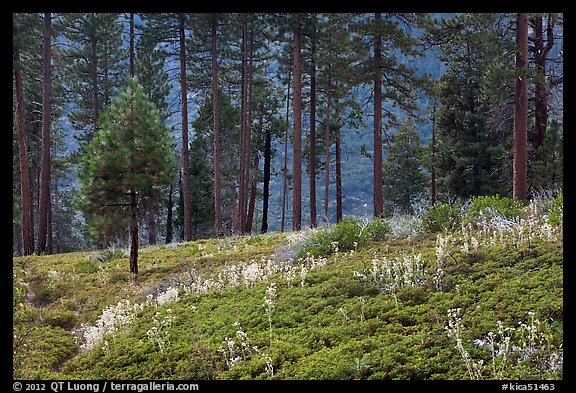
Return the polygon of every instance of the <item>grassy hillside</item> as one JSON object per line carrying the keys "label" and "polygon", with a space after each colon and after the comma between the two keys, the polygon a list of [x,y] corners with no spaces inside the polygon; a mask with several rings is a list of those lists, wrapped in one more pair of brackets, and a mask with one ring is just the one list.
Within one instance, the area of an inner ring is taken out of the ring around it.
{"label": "grassy hillside", "polygon": [[140,273],[134,278],[128,272],[128,259],[123,250],[112,250],[14,258],[14,378],[34,379],[459,379],[479,378],[562,379],[563,263],[562,216],[548,206],[533,205],[518,210],[512,218],[487,209],[476,215],[461,209],[456,223],[438,222],[432,210],[419,218],[404,216],[373,223],[347,221],[329,229],[199,241],[142,248],[139,261]]}

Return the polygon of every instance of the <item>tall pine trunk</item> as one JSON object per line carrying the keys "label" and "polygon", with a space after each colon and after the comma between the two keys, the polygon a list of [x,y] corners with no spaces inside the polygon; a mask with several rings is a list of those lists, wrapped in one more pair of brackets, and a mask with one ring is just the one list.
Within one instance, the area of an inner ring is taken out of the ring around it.
{"label": "tall pine trunk", "polygon": [[301,164],[302,160],[301,137],[301,126],[302,122],[301,105],[301,33],[300,16],[298,15],[295,20],[294,33],[294,56],[293,60],[294,72],[293,70],[294,82],[293,114],[294,122],[293,147],[293,200],[292,229],[296,231],[301,229],[301,203],[302,199],[301,190]]}
{"label": "tall pine trunk", "polygon": [[[256,198],[257,188],[258,175],[259,161],[259,154],[257,153],[254,158],[253,167],[253,172],[251,186],[246,228],[246,233],[251,234],[252,230]],[[263,105],[260,105],[260,114],[258,130],[258,140],[262,140],[263,126],[263,122],[264,110]]]}
{"label": "tall pine trunk", "polygon": [[51,23],[51,13],[45,13],[44,18],[44,37],[43,60],[43,91],[42,114],[42,136],[41,159],[39,201],[38,240],[36,250],[37,254],[43,253],[47,253],[47,244],[48,222],[50,199],[50,148],[51,108],[51,36],[52,32]]}
{"label": "tall pine trunk", "polygon": [[285,217],[287,197],[287,162],[288,144],[289,120],[290,96],[291,79],[292,71],[292,67],[289,67],[288,74],[287,92],[286,99],[286,128],[284,136],[284,149],[283,172],[283,190],[282,201],[281,224],[281,232],[284,232],[285,226]]}
{"label": "tall pine trunk", "polygon": [[536,74],[535,91],[535,125],[536,133],[534,143],[534,156],[535,160],[540,160],[541,158],[538,150],[543,144],[547,129],[548,115],[548,90],[546,80],[546,70],[545,65],[547,56],[553,45],[552,32],[550,27],[548,27],[549,31],[547,45],[544,47],[543,28],[543,20],[542,16],[536,16],[534,22],[534,58]]}
{"label": "tall pine trunk", "polygon": [[265,139],[264,160],[263,177],[264,175],[263,184],[263,201],[262,218],[262,222],[261,233],[266,233],[268,230],[268,216],[269,194],[270,173],[271,153],[271,133],[268,127],[265,131]]}
{"label": "tall pine trunk", "polygon": [[330,153],[331,141],[330,134],[331,132],[330,127],[331,101],[332,97],[331,86],[331,82],[329,78],[328,83],[326,118],[325,137],[325,182],[324,205],[324,213],[325,223],[329,225],[329,196],[330,174]]}
{"label": "tall pine trunk", "polygon": [[[252,230],[254,214],[255,205],[257,188],[256,179],[256,172],[254,172],[254,177],[251,183],[250,191],[250,195],[248,208],[247,217],[246,228],[245,233],[249,235],[251,234]],[[259,165],[258,164],[258,158],[257,155],[254,161],[255,166]]]}
{"label": "tall pine trunk", "polygon": [[381,17],[381,13],[375,13],[376,32],[376,38],[374,52],[375,68],[376,66],[374,81],[374,143],[373,176],[373,193],[374,217],[379,218],[383,216],[383,171],[382,121],[382,79],[380,70],[381,56],[381,41],[382,39],[380,29]]}
{"label": "tall pine trunk", "polygon": [[238,203],[236,199],[236,194],[235,187],[231,185],[230,186],[230,190],[231,212],[231,222],[232,232],[233,234],[237,234],[240,232],[240,228],[238,208]]}
{"label": "tall pine trunk", "polygon": [[214,124],[214,142],[213,146],[214,166],[214,199],[215,221],[214,227],[216,236],[219,237],[223,236],[222,221],[221,192],[221,168],[220,161],[219,112],[218,83],[217,43],[217,38],[216,33],[217,25],[216,14],[212,14],[211,39],[212,73],[213,108]]}
{"label": "tall pine trunk", "polygon": [[173,190],[173,186],[171,183],[170,185],[167,204],[166,209],[167,207],[167,215],[166,234],[166,238],[165,243],[168,244],[172,242],[173,234],[173,217],[172,219],[173,213],[173,202],[172,198]]}
{"label": "tall pine trunk", "polygon": [[436,203],[436,165],[435,161],[436,157],[436,152],[435,129],[436,111],[436,107],[437,103],[436,98],[434,98],[433,111],[431,118],[432,122],[431,139],[431,154],[432,158],[431,169],[431,204],[434,206]]}
{"label": "tall pine trunk", "polygon": [[[247,212],[245,217],[245,221],[243,229],[245,234],[250,234],[252,224],[251,222],[253,215],[253,209],[255,201],[250,201],[252,204],[252,213],[250,212],[250,208],[248,200],[248,187],[250,183],[250,165],[252,149],[251,143],[252,135],[251,137],[252,119],[252,95],[253,73],[253,29],[250,30],[249,47],[248,71],[247,92],[247,105],[246,138],[246,152],[245,175],[244,179],[245,183],[245,195],[244,208]],[[253,170],[257,172],[257,167]]]}
{"label": "tall pine trunk", "polygon": [[[60,228],[62,227],[56,224],[58,223],[54,223],[53,228],[50,232],[49,241],[54,243],[49,245],[50,253],[60,253],[61,247],[59,237],[61,231]],[[48,210],[52,212],[50,218],[50,223],[49,227],[52,228],[52,221],[53,223],[52,214],[59,218],[60,211],[59,206],[58,177],[54,177],[54,184],[53,201],[50,205],[54,207]]]}
{"label": "tall pine trunk", "polygon": [[528,43],[528,32],[527,13],[517,13],[516,40],[516,71],[514,121],[513,176],[513,197],[518,200],[527,201],[527,94],[527,65]]}
{"label": "tall pine trunk", "polygon": [[130,193],[130,204],[129,208],[130,222],[130,237],[131,241],[130,254],[130,273],[138,274],[138,265],[137,261],[138,255],[138,230],[137,207],[137,198],[135,190],[131,188]]}
{"label": "tall pine trunk", "polygon": [[53,233],[52,226],[53,220],[52,201],[51,196],[48,200],[47,223],[47,232],[46,247],[46,251],[49,255],[53,253]]}
{"label": "tall pine trunk", "polygon": [[[19,161],[20,171],[21,204],[22,236],[22,251],[23,255],[30,255],[33,253],[31,220],[31,206],[29,182],[29,173],[27,159],[27,150],[25,140],[25,122],[24,105],[22,84],[20,68],[21,67],[19,49],[18,44],[13,44],[13,56],[14,80],[16,95],[16,120],[18,132]],[[13,35],[16,36],[18,32],[16,26],[13,26]]]}
{"label": "tall pine trunk", "polygon": [[182,154],[183,176],[183,183],[184,237],[186,241],[192,240],[192,233],[190,197],[189,151],[188,144],[188,120],[187,97],[186,74],[186,56],[185,45],[184,16],[180,15],[179,34],[179,48],[180,70],[180,78],[182,106]]}
{"label": "tall pine trunk", "polygon": [[[335,134],[335,160],[336,182],[336,222],[338,223],[342,220],[343,216],[342,209],[342,181],[341,158],[341,147],[340,128],[341,127],[337,126]],[[338,113],[339,106],[337,101],[336,106],[336,111],[335,118],[337,122],[339,118]]]}
{"label": "tall pine trunk", "polygon": [[247,134],[248,122],[247,120],[248,108],[248,43],[247,15],[245,13],[243,18],[242,39],[242,69],[241,110],[240,154],[240,165],[239,182],[238,203],[239,233],[243,234],[245,230],[246,214],[247,188],[246,177],[248,161],[247,160]]}
{"label": "tall pine trunk", "polygon": [[150,205],[147,212],[147,217],[148,239],[148,244],[151,245],[155,245],[157,242],[156,218],[156,212],[154,207],[154,203],[150,203]]}
{"label": "tall pine trunk", "polygon": [[[184,197],[183,188],[182,175],[182,171],[179,171],[178,192],[179,199],[179,203],[182,204],[182,213],[183,215]],[[184,228],[183,219],[182,221],[182,225],[180,229],[179,238],[180,241],[184,241],[185,234],[184,233]]]}
{"label": "tall pine trunk", "polygon": [[310,224],[311,228],[317,228],[316,195],[316,66],[315,62],[316,46],[316,27],[314,24],[311,47],[311,58],[310,91],[310,124],[309,147],[309,166],[310,188]]}

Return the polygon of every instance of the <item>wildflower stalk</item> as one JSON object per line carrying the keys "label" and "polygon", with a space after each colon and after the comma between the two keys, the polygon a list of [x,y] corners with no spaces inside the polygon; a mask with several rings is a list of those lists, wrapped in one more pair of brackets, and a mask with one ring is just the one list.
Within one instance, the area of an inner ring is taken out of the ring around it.
{"label": "wildflower stalk", "polygon": [[272,282],[267,289],[265,294],[263,308],[264,306],[265,313],[268,319],[269,325],[270,347],[272,346],[272,320],[271,316],[274,308],[274,302],[277,298],[276,283]]}

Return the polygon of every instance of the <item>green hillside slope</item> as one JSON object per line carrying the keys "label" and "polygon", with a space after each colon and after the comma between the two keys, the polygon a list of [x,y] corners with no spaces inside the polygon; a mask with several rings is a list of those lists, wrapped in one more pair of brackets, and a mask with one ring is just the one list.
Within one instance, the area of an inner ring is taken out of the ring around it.
{"label": "green hillside slope", "polygon": [[563,263],[563,237],[557,214],[532,204],[508,220],[504,215],[463,215],[453,229],[434,232],[439,226],[430,225],[432,215],[419,217],[395,217],[383,223],[381,233],[371,232],[368,223],[348,221],[330,229],[208,240],[142,248],[140,255],[140,273],[134,278],[128,272],[128,257],[120,250],[14,258],[14,377],[28,379],[463,379],[475,378],[562,379]]}

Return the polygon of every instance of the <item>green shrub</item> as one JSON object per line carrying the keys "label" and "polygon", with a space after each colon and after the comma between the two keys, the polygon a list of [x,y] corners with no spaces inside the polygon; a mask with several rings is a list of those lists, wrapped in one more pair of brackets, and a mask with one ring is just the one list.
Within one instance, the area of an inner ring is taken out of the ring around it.
{"label": "green shrub", "polygon": [[305,258],[309,254],[315,257],[327,255],[331,254],[333,252],[333,248],[331,242],[332,237],[330,228],[326,228],[318,231],[310,240],[306,241],[302,247],[298,251],[296,257],[299,258]]}
{"label": "green shrub", "polygon": [[308,253],[314,257],[330,255],[336,251],[347,251],[355,249],[364,240],[362,237],[362,228],[358,219],[348,217],[332,227],[320,230],[308,241],[301,247],[297,254],[297,258],[305,258]]}
{"label": "green shrub", "polygon": [[423,224],[425,229],[430,232],[440,232],[444,230],[452,230],[460,226],[462,219],[462,214],[461,205],[454,203],[438,203],[426,211],[422,218]]}
{"label": "green shrub", "polygon": [[332,234],[333,242],[338,242],[337,246],[339,251],[347,251],[355,249],[358,246],[362,239],[361,240],[362,229],[360,223],[357,219],[351,218],[346,218],[339,223],[332,227]]}
{"label": "green shrub", "polygon": [[56,327],[60,327],[69,330],[78,324],[78,319],[75,313],[69,311],[64,310],[60,311],[48,311],[44,318],[45,323],[51,326]]}
{"label": "green shrub", "polygon": [[264,241],[264,240],[263,236],[257,235],[253,235],[255,236],[250,236],[245,239],[245,244],[250,245],[255,245]]}
{"label": "green shrub", "polygon": [[114,283],[117,282],[127,282],[130,280],[131,276],[129,272],[123,271],[115,271],[110,274],[110,282]]}
{"label": "green shrub", "polygon": [[561,226],[563,223],[563,196],[564,195],[560,194],[551,201],[549,213],[549,220],[550,224],[555,225]]}
{"label": "green shrub", "polygon": [[485,212],[489,209],[496,213],[500,214],[509,219],[510,219],[520,216],[524,206],[521,201],[506,197],[502,197],[497,194],[492,196],[475,196],[471,198],[466,217],[470,221],[476,221],[480,216],[481,212]]}
{"label": "green shrub", "polygon": [[309,240],[301,247],[297,254],[297,258],[305,258],[308,253],[314,257],[330,255],[336,251],[344,252],[352,250],[375,241],[383,241],[390,232],[390,226],[388,220],[376,219],[367,224],[356,218],[352,217],[348,217],[337,224],[331,227],[320,230]]}
{"label": "green shrub", "polygon": [[51,285],[49,285],[45,280],[44,282],[33,284],[35,296],[33,302],[39,305],[44,306],[53,302],[57,300],[66,294],[71,286],[64,282],[57,282]]}
{"label": "green shrub", "polygon": [[366,226],[362,232],[361,241],[362,244],[366,244],[372,242],[385,240],[385,239],[390,232],[390,226],[389,221],[382,219],[375,219]]}
{"label": "green shrub", "polygon": [[93,273],[97,272],[99,268],[98,267],[95,263],[90,260],[82,260],[76,264],[76,270],[81,273]]}
{"label": "green shrub", "polygon": [[100,263],[108,262],[109,261],[126,257],[127,255],[125,251],[119,248],[112,247],[108,249],[100,251],[90,258],[93,262]]}

